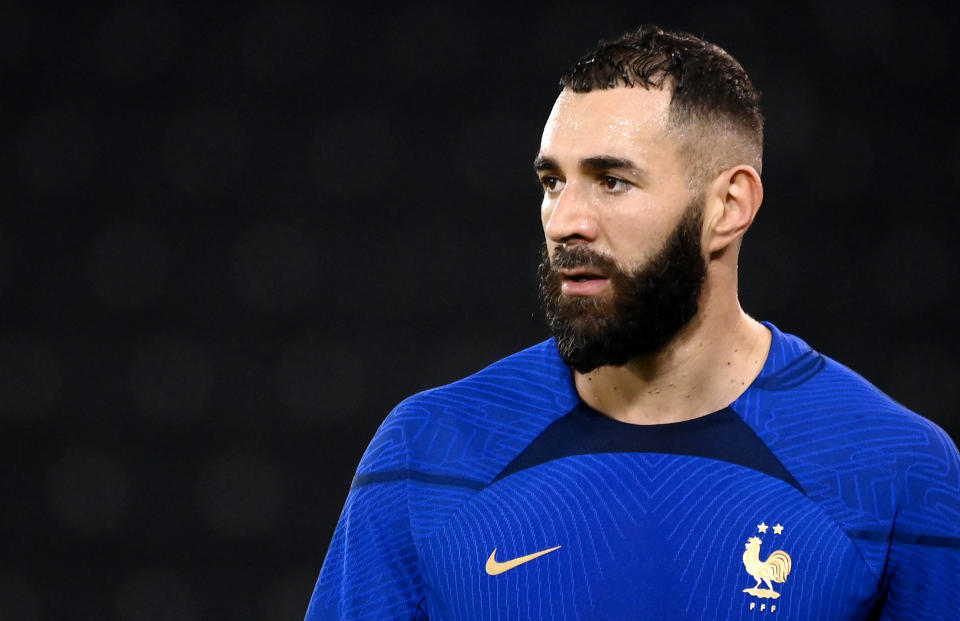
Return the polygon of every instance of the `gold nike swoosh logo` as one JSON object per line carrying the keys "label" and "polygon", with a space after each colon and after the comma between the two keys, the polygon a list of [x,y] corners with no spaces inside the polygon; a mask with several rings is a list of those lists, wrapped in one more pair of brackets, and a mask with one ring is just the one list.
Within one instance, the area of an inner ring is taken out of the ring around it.
{"label": "gold nike swoosh logo", "polygon": [[507,561],[500,562],[495,559],[497,549],[495,548],[487,560],[485,568],[487,574],[492,576],[501,574],[509,570],[556,550],[561,548],[561,545]]}

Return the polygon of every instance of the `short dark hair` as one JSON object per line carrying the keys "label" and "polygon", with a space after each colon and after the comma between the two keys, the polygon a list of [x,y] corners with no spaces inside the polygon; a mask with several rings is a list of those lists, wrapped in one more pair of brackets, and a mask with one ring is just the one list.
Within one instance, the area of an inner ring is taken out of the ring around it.
{"label": "short dark hair", "polygon": [[611,40],[605,40],[575,63],[561,79],[560,86],[579,93],[620,87],[671,88],[670,118],[672,123],[678,126],[699,125],[698,141],[732,133],[738,135],[746,149],[725,149],[728,153],[715,153],[715,146],[704,148],[692,143],[683,149],[695,176],[718,173],[725,167],[743,163],[751,164],[759,171],[762,163],[763,121],[758,104],[759,96],[750,79],[740,64],[722,48],[688,33],[665,31],[656,26],[646,25]]}

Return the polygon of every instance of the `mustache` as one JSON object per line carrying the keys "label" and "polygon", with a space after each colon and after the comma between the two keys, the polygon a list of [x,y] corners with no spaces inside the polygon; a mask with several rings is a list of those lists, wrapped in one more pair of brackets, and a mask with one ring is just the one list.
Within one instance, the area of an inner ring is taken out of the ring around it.
{"label": "mustache", "polygon": [[550,269],[554,271],[561,269],[588,268],[592,271],[604,274],[610,274],[621,271],[617,262],[613,257],[598,252],[582,244],[571,248],[560,246],[555,249],[553,256],[547,259]]}

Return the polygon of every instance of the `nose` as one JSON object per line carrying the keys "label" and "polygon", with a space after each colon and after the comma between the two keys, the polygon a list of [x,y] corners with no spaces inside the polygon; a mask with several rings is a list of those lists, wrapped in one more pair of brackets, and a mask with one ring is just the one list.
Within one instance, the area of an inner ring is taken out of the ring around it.
{"label": "nose", "polygon": [[556,244],[573,245],[592,242],[597,238],[598,228],[595,210],[577,184],[568,181],[566,185],[557,196],[544,205],[543,222],[544,233],[547,240]]}

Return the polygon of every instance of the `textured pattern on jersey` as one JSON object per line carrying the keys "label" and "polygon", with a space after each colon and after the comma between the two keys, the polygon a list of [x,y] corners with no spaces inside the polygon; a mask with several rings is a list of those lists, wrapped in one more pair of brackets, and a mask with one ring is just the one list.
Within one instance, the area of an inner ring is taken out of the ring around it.
{"label": "textured pattern on jersey", "polygon": [[358,475],[406,468],[417,472],[487,483],[548,424],[574,407],[580,401],[572,385],[570,370],[560,360],[552,343],[548,341],[500,361],[459,382],[418,394],[402,402],[384,423],[360,463]]}
{"label": "textured pattern on jersey", "polygon": [[[960,619],[957,578],[960,569],[960,458],[948,437],[932,424],[902,408],[851,371],[811,350],[806,344],[769,326],[775,336],[761,376],[731,406],[806,492],[756,470],[708,458],[652,453],[605,453],[568,456],[515,472],[490,485],[494,478],[546,428],[579,403],[570,373],[549,341],[504,360],[465,380],[414,396],[398,406],[381,427],[362,460],[314,594],[307,619],[790,619]],[[492,577],[483,568],[495,547],[500,562],[557,546],[562,548]],[[783,555],[770,556],[780,548],[794,563],[784,582],[773,582],[776,599],[755,578],[787,566]],[[756,559],[743,557],[751,536],[761,539]]]}
{"label": "textured pattern on jersey", "polygon": [[552,342],[546,342],[503,360],[460,382],[421,393],[402,402],[384,421],[361,460],[354,483],[323,566],[307,616],[308,619],[411,619],[426,608],[414,544],[431,534],[441,526],[450,512],[483,487],[550,422],[569,411],[579,400],[570,382],[570,371],[558,357]]}
{"label": "textured pattern on jersey", "polygon": [[[862,619],[869,613],[875,593],[875,581],[849,539],[819,507],[787,483],[747,468],[709,459],[649,454],[602,454],[562,458],[506,477],[459,508],[439,536],[423,551],[428,582],[444,606],[430,609],[442,619],[469,620],[572,619],[753,619],[762,603],[778,605],[777,619]],[[742,558],[749,536],[763,538],[762,559],[781,547],[793,558],[793,570],[783,585],[775,585],[782,598],[762,601],[742,592],[756,583],[746,571]],[[506,560],[559,545],[560,549],[499,575],[487,576],[483,565],[494,548]],[[762,519],[784,526],[782,534],[757,532]]]}
{"label": "textured pattern on jersey", "polygon": [[[802,340],[775,330],[771,351],[761,377],[732,407],[744,417],[815,501],[848,533],[874,574],[891,584],[888,608],[900,607],[897,619],[927,619],[942,613],[932,611],[960,609],[960,459],[955,446],[942,430],[893,401],[851,370],[812,351]],[[899,603],[903,597],[913,600],[910,606]]]}
{"label": "textured pattern on jersey", "polygon": [[363,487],[352,491],[340,519],[307,613],[308,619],[413,619],[422,595],[422,579],[418,569],[418,556],[411,539],[407,508],[407,482],[400,481]]}

